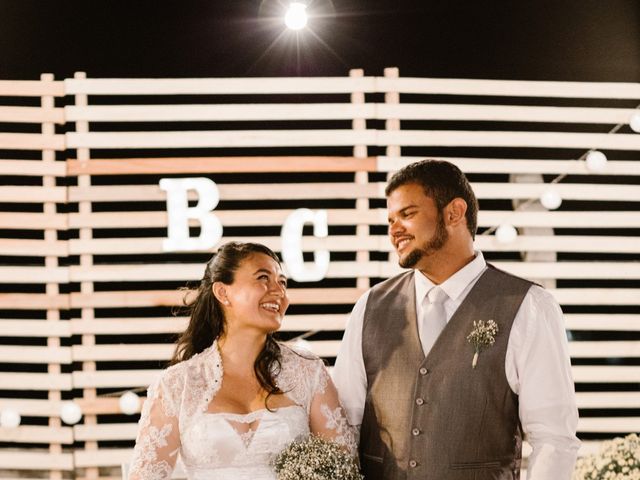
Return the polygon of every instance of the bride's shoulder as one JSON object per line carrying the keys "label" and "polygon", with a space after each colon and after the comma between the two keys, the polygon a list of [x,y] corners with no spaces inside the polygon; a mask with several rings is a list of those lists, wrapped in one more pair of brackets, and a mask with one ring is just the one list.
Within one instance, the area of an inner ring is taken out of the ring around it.
{"label": "bride's shoulder", "polygon": [[290,363],[294,365],[308,365],[310,366],[318,364],[318,362],[322,363],[322,361],[319,357],[304,346],[291,343],[279,343],[281,355],[283,363]]}

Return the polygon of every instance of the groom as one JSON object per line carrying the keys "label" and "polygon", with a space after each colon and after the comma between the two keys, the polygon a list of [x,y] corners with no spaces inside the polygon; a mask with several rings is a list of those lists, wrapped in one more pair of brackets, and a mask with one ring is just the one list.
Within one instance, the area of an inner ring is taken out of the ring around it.
{"label": "groom", "polygon": [[427,159],[407,166],[394,175],[386,188],[390,239],[399,257],[399,265],[410,270],[376,285],[361,297],[353,309],[335,365],[334,380],[351,423],[360,426],[360,459],[365,479],[502,480],[519,478],[523,435],[534,448],[529,457],[528,480],[569,480],[579,444],[576,437],[577,411],[562,313],[556,301],[542,287],[489,266],[473,245],[477,224],[478,202],[464,174],[451,163]]}

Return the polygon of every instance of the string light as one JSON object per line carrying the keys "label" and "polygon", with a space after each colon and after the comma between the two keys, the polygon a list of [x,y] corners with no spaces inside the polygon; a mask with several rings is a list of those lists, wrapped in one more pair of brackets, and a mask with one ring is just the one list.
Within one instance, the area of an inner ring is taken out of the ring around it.
{"label": "string light", "polygon": [[605,154],[597,150],[593,150],[588,153],[586,159],[586,165],[588,170],[594,172],[598,172],[602,171],[606,168],[607,162],[607,158]]}
{"label": "string light", "polygon": [[510,224],[502,224],[498,226],[495,232],[495,235],[498,242],[504,244],[511,243],[517,239],[518,233],[515,227]]}
{"label": "string light", "polygon": [[21,422],[21,416],[16,410],[7,408],[0,412],[0,427],[7,428],[15,428],[19,426]]}
{"label": "string light", "polygon": [[302,3],[298,2],[291,2],[284,18],[285,25],[292,30],[299,30],[303,28],[307,25],[308,20],[306,10],[306,5]]}
{"label": "string light", "polygon": [[540,202],[543,206],[549,210],[554,210],[560,207],[561,203],[562,203],[562,199],[560,195],[556,190],[552,189],[547,189],[549,190],[544,191],[540,197]]}
{"label": "string light", "polygon": [[128,415],[132,415],[138,413],[140,404],[140,398],[135,392],[131,391],[126,391],[119,399],[119,405],[120,409],[124,414]]}
{"label": "string light", "polygon": [[631,129],[636,133],[640,133],[640,112],[635,112],[631,117],[629,124]]}
{"label": "string light", "polygon": [[76,403],[72,401],[67,401],[62,404],[60,412],[60,416],[63,422],[69,425],[73,425],[77,423],[81,420],[82,416],[82,412],[80,406]]}

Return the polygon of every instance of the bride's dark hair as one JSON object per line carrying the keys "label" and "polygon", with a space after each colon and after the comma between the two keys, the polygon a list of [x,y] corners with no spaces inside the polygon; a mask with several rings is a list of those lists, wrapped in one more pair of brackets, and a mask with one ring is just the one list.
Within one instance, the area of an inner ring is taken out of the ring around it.
{"label": "bride's dark hair", "polygon": [[[178,338],[175,352],[171,361],[171,365],[184,361],[203,351],[224,334],[226,326],[223,309],[220,303],[213,293],[212,286],[214,282],[221,282],[227,285],[233,284],[235,273],[243,260],[255,253],[265,254],[280,264],[280,260],[275,253],[265,246],[256,243],[230,242],[221,246],[216,253],[207,263],[204,274],[193,300],[187,300],[192,294],[185,295],[185,306],[190,316],[190,320],[187,328]],[[254,371],[261,387],[267,392],[268,396],[281,392],[274,380],[281,368],[281,350],[272,333],[268,333],[264,347],[254,362]]]}

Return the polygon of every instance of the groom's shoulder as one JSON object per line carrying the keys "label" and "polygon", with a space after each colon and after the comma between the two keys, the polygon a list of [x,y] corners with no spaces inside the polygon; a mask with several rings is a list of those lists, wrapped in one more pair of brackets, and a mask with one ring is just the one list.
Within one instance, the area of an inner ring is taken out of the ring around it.
{"label": "groom's shoulder", "polygon": [[414,270],[409,270],[400,273],[381,282],[375,285],[369,289],[370,293],[376,292],[377,293],[390,290],[393,290],[401,286],[411,279],[414,274]]}

